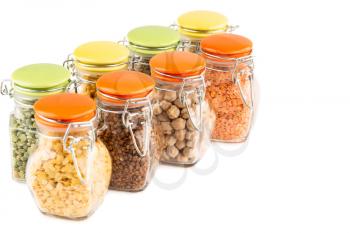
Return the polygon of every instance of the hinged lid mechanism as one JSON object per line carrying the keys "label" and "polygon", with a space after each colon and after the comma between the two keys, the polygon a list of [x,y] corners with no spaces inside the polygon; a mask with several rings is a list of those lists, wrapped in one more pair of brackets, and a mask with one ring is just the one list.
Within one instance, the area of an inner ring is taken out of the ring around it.
{"label": "hinged lid mechanism", "polygon": [[73,55],[75,62],[75,66],[79,69],[91,71],[95,71],[106,72],[121,69],[120,66],[125,67],[128,60],[129,53],[128,49],[124,46],[112,41],[93,41],[81,45],[74,50]]}
{"label": "hinged lid mechanism", "polygon": [[159,54],[153,57],[150,62],[152,77],[158,78],[165,81],[174,82],[182,82],[182,78],[183,79],[194,77],[202,74],[205,68],[205,60],[200,56],[194,53],[186,52],[174,51],[176,52],[168,52]]}
{"label": "hinged lid mechanism", "polygon": [[126,100],[136,98],[145,98],[153,91],[155,84],[154,80],[149,76],[143,73],[134,71],[117,71],[102,75],[98,80],[96,86],[98,90],[97,94],[99,99],[110,102],[116,103],[120,103]]}
{"label": "hinged lid mechanism", "polygon": [[144,27],[139,27],[132,30],[127,34],[127,39],[129,43],[129,47],[132,51],[143,54],[147,54],[151,55],[166,51],[172,51],[176,50],[176,48],[180,40],[180,36],[178,32],[168,27],[160,26],[142,26]]}
{"label": "hinged lid mechanism", "polygon": [[204,56],[209,55],[216,56],[229,59],[232,58],[238,58],[250,55],[252,52],[252,48],[253,44],[251,40],[243,36],[238,35],[234,34],[224,33],[220,33],[222,34],[213,35],[203,39],[201,42],[201,49],[204,55]]}
{"label": "hinged lid mechanism", "polygon": [[34,64],[25,66],[18,69],[13,72],[12,77],[12,83],[15,93],[19,93],[24,95],[36,97],[45,96],[45,95],[63,92],[70,79],[71,75],[69,71],[60,65],[52,64],[40,63],[42,64]]}
{"label": "hinged lid mechanism", "polygon": [[68,124],[76,122],[87,122],[94,118],[96,111],[96,107],[95,103],[92,99],[87,96],[78,94],[64,93],[43,97],[34,104],[35,116],[36,121],[42,124],[53,127],[64,128],[68,126]]}
{"label": "hinged lid mechanism", "polygon": [[177,21],[178,22],[179,30],[182,34],[189,36],[201,38],[205,37],[214,33],[223,32],[227,30],[229,26],[227,17],[219,13],[211,11],[192,11],[185,13],[180,16]]}

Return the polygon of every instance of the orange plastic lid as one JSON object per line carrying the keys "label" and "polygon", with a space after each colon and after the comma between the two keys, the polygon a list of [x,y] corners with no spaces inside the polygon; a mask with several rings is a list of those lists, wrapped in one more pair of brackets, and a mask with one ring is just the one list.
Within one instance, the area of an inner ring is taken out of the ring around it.
{"label": "orange plastic lid", "polygon": [[115,97],[121,99],[126,99],[139,98],[146,97],[149,93],[153,91],[155,84],[154,80],[149,76],[143,73],[134,71],[116,71],[114,72],[106,73],[99,78],[96,84],[98,90],[97,95],[100,100],[116,103],[124,102],[117,99],[112,99]]}
{"label": "orange plastic lid", "polygon": [[210,36],[201,40],[201,50],[206,53],[219,56],[236,58],[246,56],[251,54],[253,44],[251,40],[245,37],[238,35],[226,33],[221,33],[223,34],[218,34]]}
{"label": "orange plastic lid", "polygon": [[193,76],[198,76],[204,71],[205,67],[205,61],[202,57],[198,55],[193,53],[187,52],[173,51],[175,52],[165,52],[154,56],[150,61],[151,72],[153,77],[158,78],[165,81],[176,82],[181,82],[181,79]]}
{"label": "orange plastic lid", "polygon": [[96,111],[96,107],[95,103],[92,99],[85,95],[66,93],[62,93],[58,94],[44,97],[40,99],[34,104],[35,116],[36,121],[45,125],[49,126],[62,128],[68,126],[61,123],[83,122],[91,120],[95,115]]}

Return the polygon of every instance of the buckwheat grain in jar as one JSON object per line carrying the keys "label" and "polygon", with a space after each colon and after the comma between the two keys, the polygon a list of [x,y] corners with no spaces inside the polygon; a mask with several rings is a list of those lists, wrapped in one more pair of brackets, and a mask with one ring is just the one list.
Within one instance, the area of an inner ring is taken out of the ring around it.
{"label": "buckwheat grain in jar", "polygon": [[97,133],[99,137],[106,145],[110,153],[112,160],[112,175],[110,185],[110,189],[134,192],[144,190],[151,179],[159,160],[161,143],[162,139],[159,133],[159,127],[152,119],[152,103],[154,84],[153,79],[149,76],[140,72],[130,71],[119,71],[106,74],[100,77],[97,82],[97,97],[99,126]]}
{"label": "buckwheat grain in jar", "polygon": [[209,11],[204,11],[199,10],[187,12],[179,16],[177,20],[177,24],[172,26],[176,28],[180,32],[181,36],[181,42],[179,48],[183,50],[188,51],[195,53],[200,53],[200,43],[201,39],[211,35],[220,33],[225,32],[231,32],[235,30],[238,26],[229,25],[227,17],[217,12]]}
{"label": "buckwheat grain in jar", "polygon": [[39,136],[38,147],[30,157],[27,167],[26,173],[28,185],[40,210],[46,214],[72,219],[77,219],[84,218],[92,214],[103,200],[109,184],[111,173],[111,160],[107,149],[101,141],[95,137],[96,123],[94,120],[96,115],[96,106],[94,101],[85,95],[64,93],[42,98],[34,106],[36,123],[38,128]]}
{"label": "buckwheat grain in jar", "polygon": [[144,26],[133,29],[127,35],[127,41],[131,54],[129,61],[129,69],[140,72],[150,75],[150,71],[149,62],[152,57],[157,54],[168,51],[174,51],[176,50],[180,40],[180,36],[178,32],[171,29],[172,28],[161,26]]}
{"label": "buckwheat grain in jar", "polygon": [[71,76],[68,70],[59,65],[53,64],[33,64],[19,68],[13,72],[11,80],[6,80],[1,83],[1,93],[12,97],[14,101],[14,110],[10,115],[10,134],[12,165],[12,170],[13,178],[17,181],[25,181],[25,171],[28,159],[30,155],[36,148],[38,136],[34,116],[33,104],[42,97],[59,93],[64,92],[69,82]]}
{"label": "buckwheat grain in jar", "polygon": [[109,72],[120,70],[124,70],[128,68],[128,62],[129,50],[124,46],[112,41],[93,41],[81,45],[74,50],[73,54],[68,57],[64,64],[71,72],[75,79],[75,80],[68,88],[69,92],[82,94],[90,96],[92,98],[96,98],[96,80],[102,75]]}
{"label": "buckwheat grain in jar", "polygon": [[165,141],[162,148],[161,161],[173,165],[193,165],[202,157],[205,152],[212,123],[213,117],[209,110],[208,105],[205,100],[205,86],[203,73],[205,68],[205,60],[200,56],[196,54],[188,52],[167,52],[154,56],[150,61],[152,77],[156,80],[156,89],[153,114],[157,124],[161,126],[161,134]]}
{"label": "buckwheat grain in jar", "polygon": [[205,78],[207,87],[206,92],[206,97],[211,107],[216,115],[216,119],[215,126],[213,130],[211,138],[215,141],[230,142],[244,142],[248,137],[251,128],[254,111],[253,98],[253,71],[252,42],[247,38],[239,35],[229,34],[218,34],[203,39],[201,43],[202,56],[206,59],[206,71]]}

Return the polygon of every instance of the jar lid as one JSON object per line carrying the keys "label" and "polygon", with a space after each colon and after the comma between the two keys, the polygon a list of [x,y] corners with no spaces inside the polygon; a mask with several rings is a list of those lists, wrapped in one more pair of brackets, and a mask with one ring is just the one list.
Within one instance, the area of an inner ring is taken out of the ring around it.
{"label": "jar lid", "polygon": [[238,35],[226,33],[221,34],[213,35],[203,39],[201,42],[201,50],[206,53],[217,56],[221,56],[229,58],[237,58],[249,55],[251,54],[253,45],[252,41],[245,37]]}
{"label": "jar lid", "polygon": [[139,27],[132,30],[127,34],[127,39],[130,45],[130,49],[135,52],[143,54],[157,54],[161,52],[168,51],[174,51],[176,48],[180,40],[180,36],[178,32],[168,27],[160,26],[142,26],[144,27]]}
{"label": "jar lid", "polygon": [[67,127],[67,124],[75,122],[85,122],[91,120],[95,116],[96,110],[96,106],[94,100],[87,96],[79,94],[67,93],[63,93],[44,97],[38,100],[34,105],[35,119],[42,124],[54,127]]}
{"label": "jar lid", "polygon": [[[119,103],[123,102],[118,99],[125,99],[142,98],[147,96],[153,91],[155,84],[154,80],[149,76],[143,73],[134,71],[118,71],[112,72],[102,75],[97,81],[96,86],[98,91],[97,95],[99,99],[105,100],[111,102]],[[113,100],[113,97],[118,98]]]}
{"label": "jar lid", "polygon": [[71,76],[70,72],[62,66],[53,64],[40,63],[42,64],[33,64],[21,67],[16,70],[12,73],[12,79],[13,85],[15,92],[31,96],[41,96],[49,94],[57,93],[62,92],[69,81]]}
{"label": "jar lid", "polygon": [[211,11],[190,11],[179,16],[177,21],[179,26],[180,33],[190,36],[199,37],[204,37],[218,31],[225,31],[228,26],[228,21],[227,17],[219,13]]}
{"label": "jar lid", "polygon": [[116,42],[110,41],[92,41],[94,42],[89,42],[81,45],[74,50],[73,55],[75,59],[80,63],[92,65],[111,65],[128,62],[129,50],[124,46]]}
{"label": "jar lid", "polygon": [[184,52],[177,51],[173,52],[167,52],[159,54],[153,57],[150,61],[151,72],[153,77],[158,78],[165,81],[176,82],[181,82],[183,78],[187,78],[200,75],[204,71],[205,67],[205,60],[199,55],[188,52]]}

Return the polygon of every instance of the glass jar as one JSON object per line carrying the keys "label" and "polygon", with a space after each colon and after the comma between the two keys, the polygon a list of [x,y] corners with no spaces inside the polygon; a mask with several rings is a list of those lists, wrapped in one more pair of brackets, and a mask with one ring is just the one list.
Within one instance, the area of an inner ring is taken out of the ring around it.
{"label": "glass jar", "polygon": [[72,55],[68,56],[67,60],[64,62],[64,66],[67,67],[75,78],[75,81],[71,83],[68,89],[69,92],[82,94],[90,96],[92,98],[96,98],[96,80],[102,75],[109,72],[120,70],[124,70],[128,68],[128,62],[129,50],[124,46],[112,41],[95,41],[93,42],[89,42],[81,45],[75,49]]}
{"label": "glass jar", "polygon": [[4,80],[1,85],[2,94],[12,96],[15,104],[14,110],[10,115],[10,119],[9,123],[12,163],[12,175],[15,181],[25,181],[25,171],[28,158],[31,153],[35,150],[37,143],[37,129],[35,123],[33,105],[41,97],[58,93],[64,92],[68,83],[70,78],[70,72],[61,66],[53,64],[31,64],[17,69],[12,75],[11,80]]}
{"label": "glass jar", "polygon": [[152,58],[150,63],[151,67],[152,76],[156,81],[156,89],[153,114],[154,113],[157,124],[161,126],[161,134],[165,141],[162,147],[161,161],[165,163],[176,165],[194,165],[201,157],[205,153],[211,128],[213,117],[209,110],[208,105],[205,100],[205,86],[203,74],[205,66],[205,62],[203,58],[196,54],[188,52],[168,52],[157,55]]}
{"label": "glass jar", "polygon": [[176,24],[171,26],[180,32],[181,36],[181,42],[178,50],[189,51],[195,53],[200,53],[200,43],[201,39],[211,35],[220,33],[225,32],[232,32],[239,27],[237,26],[229,25],[227,17],[219,13],[211,11],[190,11],[179,16]]}
{"label": "glass jar", "polygon": [[132,30],[127,34],[127,41],[124,43],[127,43],[131,53],[129,61],[129,70],[141,72],[150,75],[150,71],[149,62],[152,57],[157,54],[168,51],[174,51],[176,50],[180,40],[180,36],[178,32],[175,31],[168,27],[158,26],[142,26],[144,27],[139,27]]}
{"label": "glass jar", "polygon": [[111,161],[108,151],[102,142],[96,138],[95,134],[96,126],[95,118],[96,112],[96,106],[94,101],[87,96],[75,94],[64,93],[42,98],[34,104],[35,118],[39,132],[39,139],[37,148],[29,158],[26,173],[28,185],[40,210],[46,214],[72,219],[84,218],[92,214],[103,200],[104,196],[107,191],[111,173]]}
{"label": "glass jar", "polygon": [[151,101],[155,84],[152,78],[145,74],[133,71],[118,71],[101,76],[97,82],[97,101],[99,113],[99,118],[98,136],[106,145],[110,153],[112,160],[112,175],[110,185],[110,189],[125,191],[140,191],[145,189],[151,178],[159,161],[160,153],[161,138],[159,132],[159,127],[152,119],[152,110]]}
{"label": "glass jar", "polygon": [[242,36],[231,34],[218,34],[203,39],[201,45],[202,54],[206,59],[206,71],[205,78],[207,87],[206,94],[207,99],[216,116],[215,126],[211,137],[213,141],[232,142],[244,142],[247,138],[251,128],[254,111],[253,99],[254,95],[253,86],[253,71],[252,42],[247,38]]}

